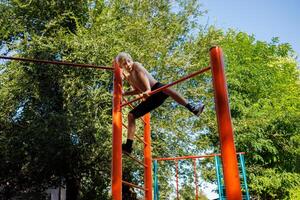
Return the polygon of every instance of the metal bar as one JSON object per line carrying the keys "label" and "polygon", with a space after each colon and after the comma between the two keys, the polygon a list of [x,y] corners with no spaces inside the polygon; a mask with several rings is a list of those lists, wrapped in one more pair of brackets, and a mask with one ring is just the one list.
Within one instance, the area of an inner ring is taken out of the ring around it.
{"label": "metal bar", "polygon": [[112,67],[104,66],[100,66],[89,64],[81,64],[64,61],[58,61],[42,60],[36,59],[22,58],[14,57],[0,56],[0,59],[12,60],[24,62],[41,63],[46,64],[61,65],[77,67],[86,68],[92,68],[101,69],[110,70],[114,70],[114,68]]}
{"label": "metal bar", "polygon": [[127,156],[138,163],[146,168],[147,167],[149,166],[146,165],[141,161],[137,159],[129,154],[125,152],[122,153],[125,153],[126,157]]}
{"label": "metal bar", "polygon": [[[153,158],[153,160],[162,161],[173,160],[177,160],[192,159],[204,158],[217,156],[221,156],[221,154],[212,154],[208,155],[204,155],[194,156],[189,156],[173,157],[157,158]],[[237,154],[245,154],[245,152],[240,152]]]}
{"label": "metal bar", "polygon": [[[210,70],[211,67],[207,67],[205,68],[204,68],[198,71],[184,77],[174,82],[163,86],[155,90],[150,92],[149,94],[150,96],[161,91],[166,89],[172,86],[188,79],[197,75],[205,72],[209,70]],[[139,97],[137,98],[132,100],[126,103],[121,105],[122,107],[134,102],[143,98],[144,97]]]}
{"label": "metal bar", "polygon": [[221,180],[222,182],[221,177],[220,167],[219,164],[220,166],[219,160],[219,156],[216,155],[214,156],[215,160],[215,165],[217,177],[218,188],[219,194],[219,199],[222,200],[222,195],[223,197],[222,193]]}
{"label": "metal bar", "polygon": [[147,143],[140,137],[136,135],[135,136],[136,138],[145,145],[147,145]]}
{"label": "metal bar", "polygon": [[152,200],[152,164],[151,145],[151,139],[150,120],[150,113],[148,113],[143,117],[146,123],[144,126],[144,139],[146,144],[144,144],[144,163],[146,167],[145,166],[144,173],[144,178],[145,188],[148,188],[149,190],[145,192],[145,200]]}
{"label": "metal bar", "polygon": [[126,128],[127,129],[129,128],[123,123],[122,122],[122,126]]}
{"label": "metal bar", "polygon": [[230,200],[241,200],[242,196],[240,182],[236,152],[234,142],[233,130],[231,120],[226,80],[224,67],[223,54],[221,48],[217,47],[212,47],[210,51],[211,66],[215,99],[215,106],[217,118],[219,134],[220,138],[222,160],[224,177],[226,190],[226,197]]}
{"label": "metal bar", "polygon": [[122,183],[129,186],[139,189],[145,191],[146,191],[148,190],[142,187],[129,182],[122,180]]}
{"label": "metal bar", "polygon": [[113,131],[112,138],[112,196],[113,200],[122,200],[122,118],[121,109],[122,87],[121,72],[120,67],[117,66],[114,61],[113,65],[115,70],[114,71],[114,84],[113,99],[112,128],[113,128],[112,133]]}
{"label": "metal bar", "polygon": [[[136,108],[130,103],[131,104],[127,104],[133,109]],[[124,100],[126,104],[128,101],[124,98],[123,97],[123,102]],[[144,119],[142,118],[138,118],[141,119],[144,123],[145,124],[146,123]]]}
{"label": "metal bar", "polygon": [[[147,144],[144,140],[139,137],[140,136],[135,135],[136,138],[141,142],[145,144]],[[129,128],[123,123],[122,122],[122,126],[127,129]]]}
{"label": "metal bar", "polygon": [[158,174],[157,176],[158,172],[158,161],[156,160],[154,160],[154,165],[153,163],[154,167],[153,166],[154,173],[154,200],[159,200],[159,195],[158,180]]}
{"label": "metal bar", "polygon": [[244,156],[245,155],[239,154],[239,157],[242,170],[243,179],[245,188],[246,196],[246,200],[250,200],[250,198],[247,182],[246,169],[245,165]]}

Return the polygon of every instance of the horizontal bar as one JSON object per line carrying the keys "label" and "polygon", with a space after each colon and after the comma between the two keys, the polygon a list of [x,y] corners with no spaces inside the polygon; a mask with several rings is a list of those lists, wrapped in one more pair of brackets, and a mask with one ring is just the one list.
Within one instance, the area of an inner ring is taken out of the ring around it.
{"label": "horizontal bar", "polygon": [[[135,108],[131,103],[127,104],[133,109]],[[123,96],[122,100],[126,102],[124,103],[128,103],[128,102]],[[145,120],[143,118],[139,118],[145,123],[143,124],[146,124]]]}
{"label": "horizontal bar", "polygon": [[41,63],[46,64],[63,65],[76,67],[87,68],[93,68],[109,70],[113,70],[114,68],[106,66],[100,66],[89,64],[80,64],[64,61],[58,61],[42,60],[34,59],[24,58],[10,57],[4,56],[0,56],[0,59],[14,60],[19,61],[26,62]]}
{"label": "horizontal bar", "polygon": [[129,154],[126,152],[122,152],[125,153],[126,157],[127,156],[138,163],[146,168],[148,166],[146,165],[142,162]]}
{"label": "horizontal bar", "polygon": [[[144,141],[144,140],[139,137],[140,136],[135,135],[136,138],[140,141],[146,145],[148,144]],[[127,130],[129,128],[123,123],[122,122],[123,128],[124,126]]]}
{"label": "horizontal bar", "polygon": [[[196,156],[188,156],[174,157],[158,158],[151,158],[154,160],[161,161],[165,161],[169,160],[169,161],[173,160],[177,160],[192,159],[204,158],[217,156],[221,156],[220,152],[219,154],[202,155]],[[241,154],[245,154],[245,152],[238,152],[237,155]]]}
{"label": "horizontal bar", "polygon": [[132,183],[130,183],[126,181],[122,180],[122,183],[129,186],[139,189],[145,191],[146,191],[148,190],[140,186],[136,185]]}
{"label": "horizontal bar", "polygon": [[[149,95],[150,96],[161,91],[166,89],[172,86],[188,79],[197,75],[205,72],[211,69],[211,67],[207,67],[205,68],[204,68],[191,74],[184,77],[172,83],[168,84],[165,85],[155,90],[150,92]],[[141,96],[126,103],[121,105],[121,107],[125,106],[134,102],[143,98],[143,96]]]}
{"label": "horizontal bar", "polygon": [[123,122],[122,124],[127,130],[128,128]]}
{"label": "horizontal bar", "polygon": [[143,139],[136,135],[135,137],[140,141],[146,145],[148,144],[143,140]]}

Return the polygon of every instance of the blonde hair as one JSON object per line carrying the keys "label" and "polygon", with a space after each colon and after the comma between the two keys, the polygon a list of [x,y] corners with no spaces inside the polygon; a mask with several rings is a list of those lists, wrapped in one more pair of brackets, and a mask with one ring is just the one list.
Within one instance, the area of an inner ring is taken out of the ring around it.
{"label": "blonde hair", "polygon": [[116,58],[117,63],[120,64],[120,62],[125,61],[123,60],[128,59],[132,61],[133,61],[132,57],[130,56],[131,55],[125,52],[122,52],[118,54]]}

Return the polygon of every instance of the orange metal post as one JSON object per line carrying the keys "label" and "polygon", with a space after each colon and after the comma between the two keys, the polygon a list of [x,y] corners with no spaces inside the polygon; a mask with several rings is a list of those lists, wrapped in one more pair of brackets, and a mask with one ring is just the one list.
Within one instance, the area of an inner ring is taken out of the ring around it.
{"label": "orange metal post", "polygon": [[145,200],[152,200],[152,164],[151,145],[151,140],[150,121],[150,113],[147,113],[144,117],[145,124],[144,125],[144,142],[145,140],[144,147],[144,163],[146,167],[145,167],[144,171],[144,175],[145,193]]}
{"label": "orange metal post", "polygon": [[210,52],[211,66],[213,78],[213,82],[215,97],[215,105],[219,132],[221,148],[221,154],[223,166],[223,170],[225,182],[225,187],[227,199],[232,200],[241,200],[242,196],[239,176],[238,165],[236,154],[231,118],[228,96],[226,80],[225,76],[224,67],[223,54],[221,48],[217,47],[211,47]]}
{"label": "orange metal post", "polygon": [[113,125],[112,144],[112,179],[111,177],[112,183],[112,194],[113,200],[122,200],[122,117],[121,110],[122,88],[121,69],[114,61],[113,65],[114,69],[114,81],[113,104],[113,111],[112,115],[113,119],[112,121]]}

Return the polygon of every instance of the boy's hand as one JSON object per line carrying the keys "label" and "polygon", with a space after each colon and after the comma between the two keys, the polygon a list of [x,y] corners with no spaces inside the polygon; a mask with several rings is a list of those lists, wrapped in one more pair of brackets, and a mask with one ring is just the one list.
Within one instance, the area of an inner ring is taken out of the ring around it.
{"label": "boy's hand", "polygon": [[144,101],[150,96],[149,93],[150,92],[142,92],[144,93],[140,93],[138,96],[142,98],[142,101]]}
{"label": "boy's hand", "polygon": [[149,92],[146,91],[146,92],[141,93],[140,96],[141,96],[143,101],[144,101],[150,96]]}

